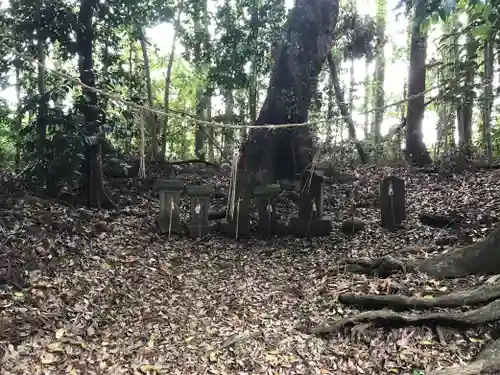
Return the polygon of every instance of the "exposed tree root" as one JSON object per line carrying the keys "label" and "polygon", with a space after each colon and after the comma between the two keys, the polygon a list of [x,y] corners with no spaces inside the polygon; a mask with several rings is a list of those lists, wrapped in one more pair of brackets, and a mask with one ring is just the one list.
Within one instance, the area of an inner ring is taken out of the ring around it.
{"label": "exposed tree root", "polygon": [[364,259],[350,260],[346,260],[345,271],[349,272],[366,274],[379,277],[387,277],[395,273],[411,271],[405,263],[397,260],[390,256],[387,256],[382,258],[371,260]]}
{"label": "exposed tree root", "polygon": [[462,326],[470,326],[482,324],[498,320],[500,319],[500,300],[495,300],[487,305],[476,309],[465,312],[436,312],[420,314],[405,314],[399,313],[389,310],[383,310],[362,312],[356,316],[342,319],[335,321],[323,326],[316,327],[311,330],[311,334],[325,334],[332,333],[343,327],[363,323],[372,323],[382,325],[389,323],[401,323],[410,325],[419,324],[424,324]]}
{"label": "exposed tree root", "polygon": [[348,294],[339,295],[338,300],[345,304],[362,306],[370,309],[389,308],[396,310],[421,309],[436,307],[448,308],[477,305],[490,302],[500,298],[500,283],[493,284],[485,284],[476,289],[456,292],[435,298],[411,297],[396,295],[376,295],[364,294],[362,295]]}
{"label": "exposed tree root", "polygon": [[397,272],[419,271],[437,279],[463,277],[474,274],[490,275],[497,274],[500,269],[500,229],[496,228],[483,241],[459,248],[453,250],[428,259],[414,260],[403,262],[395,259],[389,256],[383,258],[372,260],[348,260],[346,266],[346,271],[360,273],[364,273],[381,277],[387,277]]}
{"label": "exposed tree root", "polygon": [[216,169],[220,169],[220,166],[216,164],[205,160],[197,159],[188,159],[190,160],[172,161],[166,162],[166,164],[171,165],[183,165],[199,163],[204,164],[208,166],[212,167]]}
{"label": "exposed tree root", "polygon": [[430,373],[430,375],[496,375],[500,373],[500,339],[498,339],[486,345],[473,361],[467,365],[463,366],[454,366],[441,370]]}

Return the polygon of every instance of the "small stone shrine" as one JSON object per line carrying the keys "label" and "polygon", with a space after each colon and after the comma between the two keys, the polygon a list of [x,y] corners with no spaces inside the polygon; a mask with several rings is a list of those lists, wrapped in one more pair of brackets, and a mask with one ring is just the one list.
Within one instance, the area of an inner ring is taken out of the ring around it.
{"label": "small stone shrine", "polygon": [[190,220],[187,224],[187,231],[189,236],[194,239],[198,239],[206,237],[211,231],[208,218],[209,210],[209,203],[211,196],[214,192],[215,188],[211,183],[207,185],[190,185],[186,186],[186,194],[191,198],[190,209]]}
{"label": "small stone shrine", "polygon": [[404,221],[406,215],[405,210],[405,184],[403,180],[395,176],[389,176],[383,180],[380,187],[381,217],[381,222],[383,227],[391,231],[395,231],[400,224]]}
{"label": "small stone shrine", "polygon": [[250,231],[250,219],[249,214],[251,198],[253,193],[254,182],[252,177],[246,170],[239,170],[236,175],[235,187],[234,188],[234,202],[233,207],[228,207],[227,219],[222,221],[220,228],[222,234],[235,238],[248,235]]}
{"label": "small stone shrine", "polygon": [[299,216],[290,218],[289,229],[290,234],[298,237],[309,236],[326,236],[330,234],[333,229],[331,217],[324,215],[324,178],[323,171],[307,171],[301,176],[300,185]]}
{"label": "small stone shrine", "polygon": [[166,234],[174,233],[177,234],[181,232],[180,207],[181,194],[184,189],[184,185],[182,181],[178,180],[157,180],[155,183],[155,187],[159,192],[160,210],[158,220],[158,226],[161,234]]}
{"label": "small stone shrine", "polygon": [[282,190],[279,184],[272,184],[274,185],[259,186],[254,189],[254,198],[258,211],[259,218],[258,222],[257,231],[261,236],[271,237],[275,235],[280,235],[284,233],[284,227],[278,223],[278,217],[276,211],[276,195]]}

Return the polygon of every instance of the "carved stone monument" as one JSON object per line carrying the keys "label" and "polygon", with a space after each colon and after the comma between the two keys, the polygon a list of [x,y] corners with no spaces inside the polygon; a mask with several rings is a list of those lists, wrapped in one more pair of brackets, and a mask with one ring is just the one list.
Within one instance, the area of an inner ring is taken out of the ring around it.
{"label": "carved stone monument", "polygon": [[214,187],[211,183],[207,185],[190,185],[186,186],[186,192],[191,201],[190,208],[190,220],[187,225],[188,235],[194,239],[198,239],[206,237],[211,231],[208,218],[210,198],[214,191]]}
{"label": "carved stone monument", "polygon": [[178,180],[157,180],[155,183],[155,187],[159,192],[159,198],[160,204],[159,215],[157,222],[161,234],[169,233],[175,233],[177,234],[181,232],[180,209],[180,203],[181,193],[184,189],[184,185],[182,181]]}
{"label": "carved stone monument", "polygon": [[298,237],[307,236],[326,236],[330,234],[333,229],[331,217],[324,215],[324,176],[323,171],[307,171],[301,176],[300,187],[299,213],[299,217],[292,217],[289,224],[289,232],[293,235]]}
{"label": "carved stone monument", "polygon": [[236,181],[233,181],[230,188],[233,189],[234,195],[234,200],[233,205],[228,207],[227,215],[227,219],[222,221],[220,227],[221,234],[235,238],[248,235],[250,231],[250,221],[249,212],[254,183],[252,176],[246,170],[239,170],[236,175]]}
{"label": "carved stone monument", "polygon": [[257,232],[262,236],[271,237],[275,235],[280,235],[284,234],[285,228],[278,223],[278,217],[276,211],[276,195],[282,190],[279,184],[272,184],[274,185],[259,186],[254,189],[254,198],[258,211],[259,219],[257,228]]}
{"label": "carved stone monument", "polygon": [[389,176],[383,180],[380,187],[381,203],[381,222],[383,227],[391,231],[395,231],[400,224],[404,221],[406,215],[405,210],[405,184],[403,180],[395,176]]}

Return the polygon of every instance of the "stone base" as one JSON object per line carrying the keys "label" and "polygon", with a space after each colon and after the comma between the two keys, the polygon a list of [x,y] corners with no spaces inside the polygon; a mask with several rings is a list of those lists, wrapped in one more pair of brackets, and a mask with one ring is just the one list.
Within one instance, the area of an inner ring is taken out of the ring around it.
{"label": "stone base", "polygon": [[180,222],[174,223],[176,222],[172,222],[170,226],[169,219],[167,218],[157,218],[156,223],[158,227],[161,234],[169,234],[169,232],[172,234],[177,234],[181,233],[181,231],[182,227]]}
{"label": "stone base", "polygon": [[259,236],[266,237],[279,236],[283,236],[287,234],[287,227],[281,224],[276,224],[271,228],[262,226],[258,226],[256,229],[256,234]]}
{"label": "stone base", "polygon": [[333,229],[333,225],[330,216],[323,216],[319,219],[315,219],[292,217],[290,220],[288,228],[288,232],[292,235],[296,237],[313,236],[311,237],[327,236],[331,233]]}
{"label": "stone base", "polygon": [[242,225],[236,226],[236,222],[232,221],[222,220],[222,221],[219,228],[220,228],[221,235],[222,234],[229,237],[236,238],[236,231],[238,226],[238,238],[243,236],[247,236],[249,234],[250,230],[250,226],[248,225],[240,226]]}
{"label": "stone base", "polygon": [[195,239],[203,238],[207,236],[211,233],[211,226],[207,225],[187,224],[186,226],[187,232],[190,238]]}

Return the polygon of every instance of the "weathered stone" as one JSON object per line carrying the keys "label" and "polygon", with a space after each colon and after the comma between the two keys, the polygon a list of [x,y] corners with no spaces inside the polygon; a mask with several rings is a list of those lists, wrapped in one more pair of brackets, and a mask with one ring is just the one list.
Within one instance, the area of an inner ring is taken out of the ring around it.
{"label": "weathered stone", "polygon": [[180,209],[180,201],[181,193],[184,189],[184,185],[182,181],[178,180],[157,180],[154,187],[159,191],[160,208],[157,223],[161,234],[179,233],[181,232]]}
{"label": "weathered stone", "polygon": [[342,232],[348,234],[352,234],[357,232],[361,230],[365,227],[365,223],[361,220],[357,218],[350,218],[352,219],[348,219],[343,222],[341,228]]}
{"label": "weathered stone", "polygon": [[333,229],[331,218],[323,214],[324,210],[324,178],[323,171],[307,171],[302,176],[300,183],[299,217],[291,217],[288,229],[291,234],[298,237],[307,236],[325,236],[330,234]]}
{"label": "weathered stone", "polygon": [[191,238],[196,239],[203,238],[210,234],[211,230],[208,218],[210,197],[214,192],[214,187],[211,183],[206,185],[190,185],[186,186],[186,194],[191,198],[190,213],[190,220],[187,225],[188,234]]}
{"label": "weathered stone", "polygon": [[405,184],[403,180],[395,176],[389,176],[382,181],[380,189],[381,199],[380,198],[381,206],[381,222],[383,227],[394,232],[399,225],[403,222],[406,216],[405,207]]}
{"label": "weathered stone", "polygon": [[284,227],[278,223],[278,217],[276,211],[276,195],[282,190],[279,184],[274,184],[272,185],[260,186],[255,188],[254,193],[254,197],[259,216],[259,220],[257,228],[257,232],[261,235],[271,237],[275,235],[282,235],[284,232]]}
{"label": "weathered stone", "polygon": [[[246,170],[239,170],[236,175],[235,188],[235,192],[234,207],[228,207],[227,214],[227,219],[222,221],[220,227],[221,234],[236,238],[248,235],[250,231],[250,219],[249,215],[250,203],[253,191],[254,181],[251,175]],[[234,187],[231,184],[231,189]]]}

